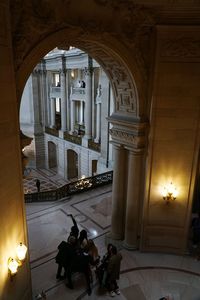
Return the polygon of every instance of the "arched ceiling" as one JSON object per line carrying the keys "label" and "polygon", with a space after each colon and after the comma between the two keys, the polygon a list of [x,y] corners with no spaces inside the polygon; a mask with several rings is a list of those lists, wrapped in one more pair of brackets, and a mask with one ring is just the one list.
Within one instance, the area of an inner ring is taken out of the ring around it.
{"label": "arched ceiling", "polygon": [[[199,1],[195,0],[150,0],[151,1],[143,0],[139,1],[129,0],[86,0],[82,1],[78,0],[31,0],[27,1],[23,0],[10,0],[12,20],[12,32],[14,59],[18,92],[20,96],[26,80],[36,63],[49,51],[55,47],[61,45],[73,45],[86,51],[98,61],[103,66],[109,77],[112,83],[115,94],[116,102],[116,110],[122,114],[125,113],[140,118],[148,114],[148,94],[149,76],[153,58],[153,49],[155,41],[154,34],[154,30],[157,24],[170,23],[182,24],[180,22],[191,23],[199,22],[197,16],[200,10]],[[193,6],[189,5],[192,1]]]}

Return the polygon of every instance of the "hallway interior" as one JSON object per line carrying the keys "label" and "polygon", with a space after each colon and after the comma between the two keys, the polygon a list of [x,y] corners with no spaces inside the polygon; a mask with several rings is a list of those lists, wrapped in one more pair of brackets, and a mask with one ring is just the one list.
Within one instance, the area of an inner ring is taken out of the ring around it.
{"label": "hallway interior", "polygon": [[[86,228],[89,238],[93,238],[101,256],[106,252],[105,238],[110,229],[111,217],[111,204],[112,186],[109,185],[86,192],[74,195],[70,198],[61,200],[56,202],[38,203],[32,203],[26,204],[29,244],[29,249],[31,265],[33,295],[33,299],[43,290],[46,294],[48,300],[77,299],[110,299],[110,296],[104,291],[100,291],[94,274],[93,292],[91,296],[87,296],[84,278],[78,274],[74,274],[73,278],[74,284],[74,291],[67,288],[64,281],[56,281],[56,275],[57,265],[54,258],[57,252],[57,246],[62,240],[66,240],[69,234],[72,223],[71,218],[66,215],[72,212],[77,222],[80,230]],[[128,251],[124,249],[118,244],[118,248],[121,252],[123,256],[121,271],[121,277],[119,283],[121,295],[115,297],[116,299],[157,300],[164,296],[170,296],[174,300],[200,300],[200,262],[193,257],[189,256],[179,256],[167,254],[151,253],[143,253],[136,251]],[[55,185],[57,183],[52,180]]]}

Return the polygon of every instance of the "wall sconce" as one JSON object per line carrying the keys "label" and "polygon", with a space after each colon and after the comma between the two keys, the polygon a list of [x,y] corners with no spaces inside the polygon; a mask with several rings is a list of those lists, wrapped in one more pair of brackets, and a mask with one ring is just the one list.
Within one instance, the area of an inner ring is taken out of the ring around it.
{"label": "wall sconce", "polygon": [[8,260],[8,268],[11,276],[14,276],[17,272],[18,266],[19,266],[17,261],[14,259],[10,257]]}
{"label": "wall sconce", "polygon": [[173,183],[172,182],[168,185],[163,187],[162,191],[162,195],[165,202],[166,200],[166,204],[168,204],[176,199],[177,195],[177,190]]}
{"label": "wall sconce", "polygon": [[71,70],[71,76],[74,80],[74,78],[75,77],[74,70]]}
{"label": "wall sconce", "polygon": [[22,263],[26,256],[27,248],[21,241],[20,243],[16,249],[16,259],[15,259],[11,257],[8,260],[8,269],[11,276],[11,277],[15,275],[17,273],[18,269],[18,267],[22,265]]}
{"label": "wall sconce", "polygon": [[20,244],[17,246],[16,251],[17,256],[20,266],[23,260],[24,260],[26,256],[27,248],[21,241]]}

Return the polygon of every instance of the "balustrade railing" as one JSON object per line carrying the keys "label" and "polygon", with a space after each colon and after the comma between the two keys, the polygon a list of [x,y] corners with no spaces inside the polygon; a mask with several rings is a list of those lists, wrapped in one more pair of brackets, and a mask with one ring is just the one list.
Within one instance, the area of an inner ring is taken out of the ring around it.
{"label": "balustrade railing", "polygon": [[73,194],[82,192],[101,186],[112,183],[113,177],[113,171],[109,171],[109,172],[104,173],[93,176],[92,177],[82,178],[74,182],[69,183],[55,190],[46,191],[37,193],[29,193],[25,194],[25,202],[27,203],[36,202],[55,201],[63,198],[68,197]]}
{"label": "balustrade railing", "polygon": [[95,151],[100,152],[101,152],[101,144],[97,143],[96,143],[92,140],[88,140],[88,148]]}
{"label": "balustrade railing", "polygon": [[53,128],[45,127],[45,133],[50,134],[57,137],[59,136],[59,133],[57,129]]}
{"label": "balustrade railing", "polygon": [[53,93],[60,93],[61,89],[61,87],[51,87],[50,91]]}
{"label": "balustrade railing", "polygon": [[82,144],[82,138],[80,136],[72,135],[67,132],[65,132],[64,135],[64,139],[70,142],[80,145]]}
{"label": "balustrade railing", "polygon": [[77,87],[77,88],[72,87],[71,92],[72,95],[85,95],[85,88],[81,88]]}

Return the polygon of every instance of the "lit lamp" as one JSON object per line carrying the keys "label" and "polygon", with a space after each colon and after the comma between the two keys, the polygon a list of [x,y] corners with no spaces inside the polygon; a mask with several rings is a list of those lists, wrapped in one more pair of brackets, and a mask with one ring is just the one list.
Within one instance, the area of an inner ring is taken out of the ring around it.
{"label": "lit lamp", "polygon": [[174,186],[172,182],[167,186],[164,186],[162,191],[162,195],[165,202],[166,200],[166,204],[168,204],[176,199],[177,195],[177,190],[175,186]]}
{"label": "lit lamp", "polygon": [[71,77],[74,78],[75,74],[74,75],[74,70],[71,70]]}
{"label": "lit lamp", "polygon": [[14,276],[17,272],[18,266],[18,262],[14,259],[10,257],[8,261],[8,268],[11,275],[12,276]]}
{"label": "lit lamp", "polygon": [[92,184],[88,179],[87,180],[85,175],[84,175],[82,175],[80,180],[76,183],[75,187],[78,189],[82,189],[81,190],[85,188],[88,188],[92,186]]}
{"label": "lit lamp", "polygon": [[26,256],[27,248],[21,241],[20,244],[17,246],[16,251],[17,257],[20,262],[20,263],[24,260]]}

